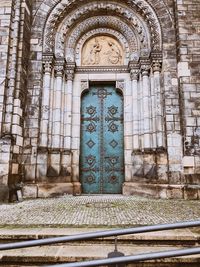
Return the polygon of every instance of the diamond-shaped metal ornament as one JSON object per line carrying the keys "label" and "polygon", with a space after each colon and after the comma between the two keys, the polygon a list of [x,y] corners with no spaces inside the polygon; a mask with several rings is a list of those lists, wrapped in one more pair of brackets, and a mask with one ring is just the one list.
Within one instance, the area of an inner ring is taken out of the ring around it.
{"label": "diamond-shaped metal ornament", "polygon": [[91,148],[96,144],[92,139],[91,139],[86,143],[90,149]]}
{"label": "diamond-shaped metal ornament", "polygon": [[110,147],[111,145],[114,149],[118,144],[118,142],[113,139],[109,144],[110,144]]}

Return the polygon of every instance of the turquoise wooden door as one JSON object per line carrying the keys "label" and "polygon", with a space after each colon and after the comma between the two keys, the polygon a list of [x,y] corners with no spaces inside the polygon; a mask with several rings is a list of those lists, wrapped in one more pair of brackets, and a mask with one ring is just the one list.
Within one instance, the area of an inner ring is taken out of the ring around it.
{"label": "turquoise wooden door", "polygon": [[114,86],[105,86],[92,86],[88,92],[84,94],[82,98],[81,119],[81,146],[80,167],[80,171],[83,193],[90,194],[116,194],[122,192],[122,184],[124,180],[124,156],[123,133],[123,96],[115,90]]}

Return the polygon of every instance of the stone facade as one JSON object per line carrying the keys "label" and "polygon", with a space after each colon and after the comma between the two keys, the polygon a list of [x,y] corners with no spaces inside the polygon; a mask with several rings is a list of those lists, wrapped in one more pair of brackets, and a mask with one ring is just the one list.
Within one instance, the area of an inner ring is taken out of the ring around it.
{"label": "stone facade", "polygon": [[125,180],[123,186],[123,194],[140,194],[163,198],[200,199],[200,30],[200,1],[174,0],[126,0],[122,1],[64,0],[2,0],[0,4],[0,177],[0,200],[12,200],[18,190],[22,190],[23,198],[47,197],[62,194],[81,194],[81,179],[79,175],[81,96],[84,91],[89,89],[91,83],[113,82],[124,95],[124,136]]}

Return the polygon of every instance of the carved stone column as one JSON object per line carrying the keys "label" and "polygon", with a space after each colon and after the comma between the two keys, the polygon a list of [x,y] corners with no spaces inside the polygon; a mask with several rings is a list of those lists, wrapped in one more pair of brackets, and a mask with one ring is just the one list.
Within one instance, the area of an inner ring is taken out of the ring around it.
{"label": "carved stone column", "polygon": [[53,102],[53,119],[52,144],[52,148],[61,148],[62,146],[61,128],[62,106],[62,89],[63,85],[64,67],[64,59],[60,59],[56,61],[55,68],[55,79],[56,79],[54,91]]}
{"label": "carved stone column", "polygon": [[139,148],[139,114],[138,91],[138,83],[139,73],[139,69],[136,65],[134,69],[133,67],[130,72],[131,80],[132,98],[132,134],[133,150],[138,150]]}
{"label": "carved stone column", "polygon": [[142,69],[141,67],[142,73],[142,84],[143,102],[143,131],[144,137],[143,141],[144,149],[148,149],[151,148],[152,144],[152,132],[151,113],[151,87],[149,75],[150,73],[150,65],[148,64],[142,65]]}
{"label": "carved stone column", "polygon": [[72,172],[73,176],[72,176],[74,192],[75,195],[81,193],[80,173],[79,169],[80,149],[80,141],[79,143],[80,137],[80,128],[81,124],[80,120],[81,114],[80,115],[81,105],[81,95],[85,90],[89,90],[89,81],[87,80],[81,80],[79,84],[80,88],[80,91],[75,93],[74,91],[73,96],[73,103],[77,104],[72,106],[73,120],[72,139],[72,146],[71,144],[73,156],[72,157]]}
{"label": "carved stone column", "polygon": [[161,148],[165,147],[164,133],[164,129],[163,110],[162,95],[161,88],[160,75],[162,66],[160,62],[156,61],[157,62],[153,62],[153,67],[154,83],[155,101],[155,120],[156,136],[157,148]]}
{"label": "carved stone column", "polygon": [[48,145],[48,129],[49,119],[50,99],[51,79],[52,70],[53,66],[53,59],[54,59],[53,55],[47,55],[49,56],[44,56],[43,61],[43,71],[44,69],[43,84],[42,99],[41,114],[40,133],[40,146],[43,147],[47,147]]}
{"label": "carved stone column", "polygon": [[64,149],[66,149],[70,150],[71,149],[71,145],[72,127],[72,93],[73,87],[74,71],[75,65],[73,64],[66,64],[65,68],[66,82],[65,94],[64,107]]}

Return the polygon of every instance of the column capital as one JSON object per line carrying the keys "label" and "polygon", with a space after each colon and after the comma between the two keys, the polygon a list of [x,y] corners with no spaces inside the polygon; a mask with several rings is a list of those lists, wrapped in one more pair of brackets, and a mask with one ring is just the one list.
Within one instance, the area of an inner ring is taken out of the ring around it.
{"label": "column capital", "polygon": [[52,53],[47,53],[43,54],[43,69],[44,73],[51,73],[54,65],[54,54]]}
{"label": "column capital", "polygon": [[131,68],[130,73],[131,80],[138,80],[140,71],[139,69],[132,69]]}
{"label": "column capital", "polygon": [[64,73],[64,69],[65,59],[63,58],[57,58],[55,64],[55,77],[63,77]]}
{"label": "column capital", "polygon": [[153,72],[161,72],[162,68],[162,63],[158,61],[154,61],[153,63],[152,61],[152,68]]}
{"label": "column capital", "polygon": [[73,62],[68,63],[68,61],[65,65],[65,70],[66,80],[71,80],[71,82],[74,78],[75,67],[75,63]]}
{"label": "column capital", "polygon": [[149,76],[150,72],[151,66],[150,64],[144,64],[146,65],[142,65],[141,67],[141,71],[143,78],[145,76]]}
{"label": "column capital", "polygon": [[152,51],[151,55],[152,67],[153,72],[161,72],[162,66],[162,51]]}
{"label": "column capital", "polygon": [[149,76],[151,67],[151,62],[149,57],[144,57],[140,58],[140,63],[142,76]]}
{"label": "column capital", "polygon": [[129,67],[131,80],[138,80],[140,71],[140,64],[139,66],[138,62],[136,62],[130,61],[129,63]]}

